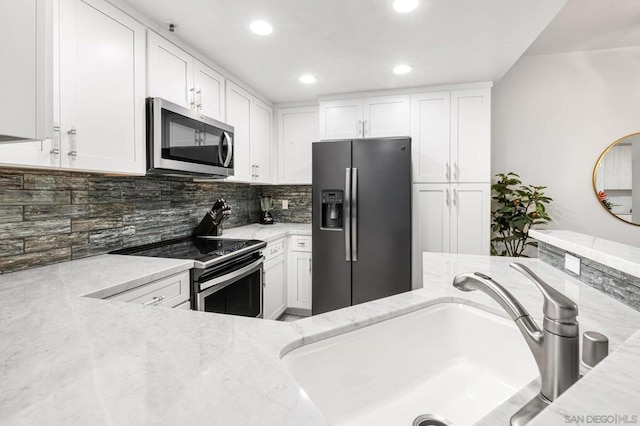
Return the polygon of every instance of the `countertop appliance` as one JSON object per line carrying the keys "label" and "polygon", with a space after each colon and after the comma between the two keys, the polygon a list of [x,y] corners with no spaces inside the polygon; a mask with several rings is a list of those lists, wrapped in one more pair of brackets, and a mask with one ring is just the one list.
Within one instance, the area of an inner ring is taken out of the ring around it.
{"label": "countertop appliance", "polygon": [[275,206],[275,200],[270,196],[263,196],[265,197],[260,197],[261,211],[260,224],[265,225],[271,225],[275,223],[274,219],[270,212]]}
{"label": "countertop appliance", "polygon": [[266,242],[258,240],[245,240],[225,239],[207,236],[174,239],[115,251],[111,254],[116,254],[194,260],[194,267],[191,271],[191,309],[194,310],[262,318],[263,310],[263,259],[261,249],[266,246]]}
{"label": "countertop appliance", "polygon": [[364,139],[315,142],[312,146],[312,254],[312,314],[317,314],[411,290],[411,138]]}
{"label": "countertop appliance", "polygon": [[196,175],[212,177],[225,177],[234,175],[233,149],[234,145],[234,127],[207,117],[197,112],[160,98],[147,98],[146,105],[147,157],[147,172],[155,174],[186,175]]}

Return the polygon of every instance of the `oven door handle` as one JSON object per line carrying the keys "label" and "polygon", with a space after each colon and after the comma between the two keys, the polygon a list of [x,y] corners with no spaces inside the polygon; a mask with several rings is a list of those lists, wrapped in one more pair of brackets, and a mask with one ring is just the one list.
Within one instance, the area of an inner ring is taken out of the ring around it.
{"label": "oven door handle", "polygon": [[262,256],[257,260],[242,268],[214,279],[205,282],[200,285],[200,292],[212,287],[241,277],[257,267],[264,262],[264,256]]}

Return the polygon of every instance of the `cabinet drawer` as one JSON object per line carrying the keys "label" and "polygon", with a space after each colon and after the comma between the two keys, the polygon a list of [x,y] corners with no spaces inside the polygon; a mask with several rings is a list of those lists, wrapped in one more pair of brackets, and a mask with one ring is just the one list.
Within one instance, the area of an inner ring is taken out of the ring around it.
{"label": "cabinet drawer", "polygon": [[311,236],[297,236],[295,235],[291,237],[291,250],[299,252],[312,252]]}
{"label": "cabinet drawer", "polygon": [[188,270],[151,283],[115,295],[108,298],[109,300],[113,300],[157,306],[175,307],[189,300],[189,290],[190,276]]}
{"label": "cabinet drawer", "polygon": [[284,254],[284,239],[279,239],[267,245],[263,253],[265,258],[265,262],[278,256]]}

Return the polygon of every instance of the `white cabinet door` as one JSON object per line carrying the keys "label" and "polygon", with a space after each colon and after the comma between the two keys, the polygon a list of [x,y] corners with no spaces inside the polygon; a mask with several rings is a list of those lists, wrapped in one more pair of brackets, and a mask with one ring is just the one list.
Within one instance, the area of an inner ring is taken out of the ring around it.
{"label": "white cabinet door", "polygon": [[148,82],[147,95],[151,97],[160,97],[187,108],[193,108],[195,100],[193,76],[194,76],[194,60],[192,56],[152,31],[147,31],[147,50]]}
{"label": "white cabinet door", "polygon": [[194,60],[194,84],[196,91],[196,104],[198,111],[207,116],[225,122],[225,98],[224,77],[214,70],[197,60]]}
{"label": "white cabinet door", "polygon": [[320,102],[320,140],[344,139],[362,138],[363,106],[362,99],[347,99],[345,100],[336,100]]}
{"label": "white cabinet door", "polygon": [[448,253],[450,249],[450,214],[451,194],[449,184],[413,184],[413,191],[413,288],[422,288],[422,252],[437,252]]}
{"label": "white cabinet door", "polygon": [[227,80],[226,85],[226,107],[227,123],[234,127],[234,176],[228,179],[233,181],[252,182],[251,151],[250,141],[251,135],[252,111],[252,96],[246,91],[235,84]]}
{"label": "white cabinet door", "polygon": [[451,93],[451,182],[491,182],[491,169],[490,165],[491,155],[490,136],[491,102],[490,89],[483,89],[456,91]]}
{"label": "white cabinet door", "polygon": [[411,95],[411,125],[413,173],[413,182],[449,182],[450,168],[450,92],[433,92]]}
{"label": "white cabinet door", "polygon": [[305,106],[299,107],[279,108],[278,113],[278,184],[312,184],[311,168],[312,158],[312,143],[318,140],[319,122],[317,106]]}
{"label": "white cabinet door", "polygon": [[111,5],[101,0],[61,0],[60,7],[60,105],[62,140],[61,159],[63,167],[95,171],[136,174],[144,174],[146,166],[144,155],[145,70],[144,51],[144,29],[141,24]]}
{"label": "white cabinet door", "polygon": [[251,137],[252,169],[253,181],[259,183],[272,183],[272,138],[273,108],[254,98],[253,103],[253,110],[252,133]]}
{"label": "white cabinet door", "polygon": [[410,133],[410,99],[408,95],[396,95],[394,96],[387,96],[367,98],[363,99],[363,137],[367,138],[374,137],[408,136]]}
{"label": "white cabinet door", "polygon": [[303,309],[311,309],[311,304],[312,284],[311,280],[312,274],[312,253],[298,252],[291,252],[290,254],[288,287],[289,291],[288,307]]}
{"label": "white cabinet door", "polygon": [[264,282],[263,305],[263,318],[268,319],[276,319],[286,310],[285,262],[285,258],[281,255],[264,263]]}
{"label": "white cabinet door", "polygon": [[46,0],[21,0],[19,1],[3,1],[0,16],[0,51],[2,55],[2,65],[0,69],[0,142],[21,139],[43,139],[52,135],[50,110],[52,77],[51,60],[52,35],[51,28],[51,3]]}
{"label": "white cabinet door", "polygon": [[452,191],[451,238],[450,253],[465,254],[490,255],[490,199],[490,184],[452,184]]}

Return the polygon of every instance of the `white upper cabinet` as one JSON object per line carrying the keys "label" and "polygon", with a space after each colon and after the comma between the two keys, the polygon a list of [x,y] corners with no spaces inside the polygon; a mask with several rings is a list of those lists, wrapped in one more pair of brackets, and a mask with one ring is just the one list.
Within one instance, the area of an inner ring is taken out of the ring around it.
{"label": "white upper cabinet", "polygon": [[453,91],[451,95],[451,176],[453,182],[491,182],[491,152],[490,148],[491,100],[490,89],[476,89],[474,90]]}
{"label": "white upper cabinet", "polygon": [[277,112],[278,144],[278,184],[312,184],[311,166],[312,162],[312,143],[319,140],[319,129],[318,106],[303,106],[299,107],[291,107],[279,108]]}
{"label": "white upper cabinet", "polygon": [[411,134],[412,140],[413,182],[449,182],[450,168],[450,92],[429,92],[412,96],[411,108],[412,120],[411,118],[412,128]]}
{"label": "white upper cabinet", "polygon": [[272,183],[272,150],[273,116],[273,108],[254,98],[253,103],[253,115],[251,145],[252,171],[253,181],[259,183]]}
{"label": "white upper cabinet", "polygon": [[0,52],[2,52],[2,65],[0,69],[0,142],[24,139],[43,139],[52,135],[51,101],[52,69],[51,64],[52,33],[51,28],[51,11],[50,2],[42,0],[3,1],[0,17]]}
{"label": "white upper cabinet", "polygon": [[60,0],[60,93],[61,165],[66,168],[120,173],[145,174],[144,112],[145,64],[144,28],[136,21],[116,8],[101,0]]}
{"label": "white upper cabinet", "polygon": [[490,154],[490,88],[444,92],[429,92],[412,95],[411,110],[412,117],[413,181],[426,183],[433,182],[487,182],[491,181]]}
{"label": "white upper cabinet", "polygon": [[184,107],[192,109],[217,120],[225,121],[225,100],[224,77],[220,74],[175,45],[152,31],[147,32],[147,51],[148,81],[147,94],[151,97],[161,97]]}
{"label": "white upper cabinet", "polygon": [[223,76],[198,60],[194,60],[194,85],[196,92],[196,109],[203,114],[207,116],[221,121],[225,121],[225,82]]}
{"label": "white upper cabinet", "polygon": [[272,164],[273,116],[273,109],[239,86],[228,80],[226,80],[226,103],[227,123],[234,127],[234,176],[227,178],[231,181],[268,184],[273,182]]}
{"label": "white upper cabinet", "polygon": [[395,95],[367,98],[363,98],[363,136],[367,138],[374,137],[408,136],[410,133],[410,97],[407,95]]}
{"label": "white upper cabinet", "polygon": [[320,102],[320,117],[319,121],[320,127],[320,137],[322,140],[362,138],[362,111],[363,107],[361,99],[347,99],[341,100],[324,101]]}
{"label": "white upper cabinet", "polygon": [[252,115],[252,95],[245,90],[230,81],[226,81],[226,105],[227,123],[234,127],[234,143],[233,147],[234,169],[234,176],[227,179],[234,181],[250,182],[253,178],[252,174],[251,159],[251,148],[250,144]]}
{"label": "white upper cabinet", "polygon": [[325,140],[401,136],[407,136],[410,132],[410,101],[408,95],[392,95],[388,96],[320,101],[320,139]]}
{"label": "white upper cabinet", "polygon": [[148,30],[147,35],[147,57],[148,75],[147,80],[148,86],[147,91],[148,97],[160,97],[187,108],[194,108],[195,92],[193,81],[193,57],[167,40]]}

